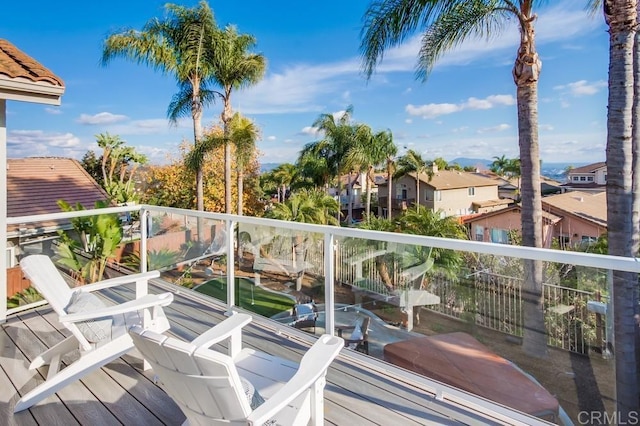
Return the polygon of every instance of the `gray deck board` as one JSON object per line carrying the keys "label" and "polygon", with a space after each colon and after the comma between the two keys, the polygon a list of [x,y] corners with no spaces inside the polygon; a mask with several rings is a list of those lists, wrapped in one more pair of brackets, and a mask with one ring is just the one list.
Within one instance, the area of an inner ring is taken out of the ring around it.
{"label": "gray deck board", "polygon": [[[173,401],[152,382],[153,372],[141,370],[141,362],[133,352],[93,372],[28,410],[14,415],[13,407],[19,397],[43,380],[46,368],[35,372],[27,371],[28,361],[62,339],[69,332],[57,322],[56,315],[47,306],[9,318],[0,331],[0,414],[7,424],[14,425],[85,424],[89,425],[134,424],[180,424],[185,418]],[[355,360],[343,351],[328,371],[325,395],[325,416],[327,424],[342,425],[399,425],[480,423],[475,415],[456,410],[436,400],[425,390],[368,368],[364,357]],[[165,311],[171,323],[170,334],[189,341],[224,319],[224,307],[194,299],[187,294],[174,294],[174,301]],[[278,334],[276,322],[257,319],[243,332],[243,340],[247,346],[298,362],[311,343],[309,336],[292,328]],[[133,296],[133,287],[103,292],[102,296],[116,302],[130,300]],[[149,292],[156,293],[166,290],[153,284]]]}

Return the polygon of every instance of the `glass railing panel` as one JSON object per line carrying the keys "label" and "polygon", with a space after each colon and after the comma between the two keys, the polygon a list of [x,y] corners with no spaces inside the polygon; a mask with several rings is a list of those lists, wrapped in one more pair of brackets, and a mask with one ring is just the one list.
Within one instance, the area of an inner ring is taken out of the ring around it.
{"label": "glass railing panel", "polygon": [[235,275],[240,281],[237,304],[242,307],[258,314],[312,333],[321,334],[323,330],[324,316],[324,257],[323,234],[296,230],[286,226],[286,222],[282,222],[282,226],[266,226],[249,224],[240,222],[237,231],[237,250]]}
{"label": "glass railing panel", "polygon": [[[539,262],[542,279],[538,287],[539,298],[526,307],[528,285],[524,278],[533,262],[514,257],[481,254],[359,238],[337,237],[335,247],[335,329],[351,340],[356,328],[362,333],[365,317],[368,334],[366,347],[353,343],[349,347],[380,359],[558,424],[566,417],[577,424],[586,412],[614,412],[615,372],[611,355],[612,317],[609,307],[608,270],[555,262]],[[542,339],[526,350],[523,342],[533,343],[536,320]],[[546,358],[537,357],[546,350]]]}

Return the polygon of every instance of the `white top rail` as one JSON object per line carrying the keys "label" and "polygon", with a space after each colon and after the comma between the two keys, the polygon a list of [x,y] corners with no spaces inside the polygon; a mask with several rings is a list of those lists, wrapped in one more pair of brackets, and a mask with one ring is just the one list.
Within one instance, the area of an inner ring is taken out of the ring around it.
{"label": "white top rail", "polygon": [[329,234],[340,237],[355,238],[424,246],[498,256],[502,256],[570,264],[589,267],[622,271],[640,273],[640,259],[551,249],[537,248],[491,243],[388,232],[364,230],[355,228],[349,228],[309,224],[245,216],[232,215],[149,205],[136,205],[132,206],[115,207],[49,214],[7,218],[7,224],[11,225],[90,216],[98,214],[121,213],[142,210],[163,212],[223,221],[231,221],[262,226],[290,229],[305,232],[316,233],[324,235]]}

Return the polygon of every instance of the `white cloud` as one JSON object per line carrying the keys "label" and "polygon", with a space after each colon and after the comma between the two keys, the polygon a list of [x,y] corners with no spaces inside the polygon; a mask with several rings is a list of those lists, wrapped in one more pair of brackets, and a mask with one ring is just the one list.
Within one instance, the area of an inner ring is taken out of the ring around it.
{"label": "white cloud", "polygon": [[103,112],[93,115],[81,114],[77,121],[78,123],[83,124],[91,125],[106,124],[111,124],[123,121],[128,119],[128,117],[124,115],[114,114],[107,112]]}
{"label": "white cloud", "polygon": [[407,118],[406,120],[405,118],[405,123],[408,124],[412,124],[413,122],[413,120],[409,118]]}
{"label": "white cloud", "polygon": [[14,130],[7,133],[7,146],[8,156],[16,158],[38,156],[61,156],[74,158],[78,158],[87,150],[82,145],[80,139],[71,133],[48,133],[41,130]]}
{"label": "white cloud", "polygon": [[301,134],[313,136],[313,137],[318,136],[321,132],[317,127],[309,126],[305,126],[300,132]]}
{"label": "white cloud", "polygon": [[446,115],[466,110],[485,110],[504,105],[511,105],[515,104],[515,99],[510,95],[491,95],[483,99],[472,97],[464,102],[456,104],[447,103],[435,104],[429,104],[418,106],[410,104],[405,107],[407,113],[414,116],[419,116],[425,119],[432,119],[442,115]]}
{"label": "white cloud", "polygon": [[481,134],[484,133],[490,133],[501,132],[507,130],[511,128],[511,126],[503,123],[495,126],[482,128],[477,130],[477,133]]}
{"label": "white cloud", "polygon": [[554,89],[571,95],[576,97],[583,96],[589,96],[593,95],[597,93],[602,89],[607,87],[607,82],[601,80],[589,83],[585,80],[580,80],[575,82],[569,83],[565,85],[559,85],[554,87]]}
{"label": "white cloud", "polygon": [[268,141],[274,141],[278,138],[277,137],[272,135],[273,136],[269,136],[265,139]]}
{"label": "white cloud", "polygon": [[46,107],[45,110],[45,112],[49,114],[56,115],[62,114],[62,110],[59,108]]}
{"label": "white cloud", "polygon": [[554,130],[554,126],[552,125],[546,124],[542,124],[540,125],[539,126],[539,130],[547,131],[551,131]]}

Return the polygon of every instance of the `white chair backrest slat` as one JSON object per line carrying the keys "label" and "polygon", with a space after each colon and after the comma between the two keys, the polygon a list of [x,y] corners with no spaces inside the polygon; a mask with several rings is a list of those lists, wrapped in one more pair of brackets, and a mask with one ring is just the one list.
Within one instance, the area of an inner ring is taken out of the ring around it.
{"label": "white chair backrest slat", "polygon": [[66,315],[65,309],[69,303],[72,294],[72,290],[63,278],[49,257],[44,255],[30,255],[20,261],[20,265],[24,273],[29,279],[34,287],[41,293],[58,315]]}

